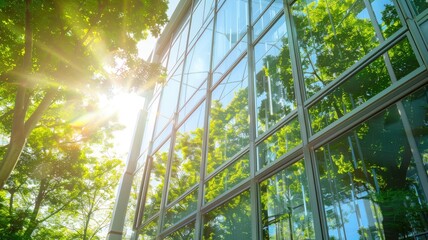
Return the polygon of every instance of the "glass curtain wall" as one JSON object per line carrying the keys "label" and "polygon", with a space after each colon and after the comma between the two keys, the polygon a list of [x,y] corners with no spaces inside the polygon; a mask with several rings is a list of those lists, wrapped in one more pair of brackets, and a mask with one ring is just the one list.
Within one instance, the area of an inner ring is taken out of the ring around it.
{"label": "glass curtain wall", "polygon": [[171,32],[163,34],[170,39],[159,49],[159,60],[167,70],[167,79],[154,94],[150,105],[148,123],[149,133],[145,134],[138,169],[135,173],[132,196],[127,217],[128,226],[133,226],[134,238],[147,239],[428,239],[428,3],[424,0],[348,0],[344,1],[322,0],[188,0],[188,7]]}

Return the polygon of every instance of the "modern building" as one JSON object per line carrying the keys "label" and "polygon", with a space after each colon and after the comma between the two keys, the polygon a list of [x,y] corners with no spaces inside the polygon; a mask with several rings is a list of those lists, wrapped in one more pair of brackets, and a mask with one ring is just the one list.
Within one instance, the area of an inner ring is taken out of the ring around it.
{"label": "modern building", "polygon": [[126,172],[123,177],[109,236],[113,239],[221,239],[425,239],[428,235],[428,4],[425,0],[216,0],[181,0],[158,42],[154,54],[154,61],[161,63],[167,70],[166,82],[156,87],[150,100],[140,118]]}

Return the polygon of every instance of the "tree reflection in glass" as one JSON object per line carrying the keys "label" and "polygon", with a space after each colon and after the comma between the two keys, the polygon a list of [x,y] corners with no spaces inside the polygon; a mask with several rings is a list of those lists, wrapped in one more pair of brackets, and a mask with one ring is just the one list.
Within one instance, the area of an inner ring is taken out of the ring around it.
{"label": "tree reflection in glass", "polygon": [[203,232],[203,239],[210,240],[214,239],[233,240],[246,240],[251,239],[251,221],[250,192],[246,191],[239,195],[225,203],[225,204],[211,211],[203,216],[204,227]]}
{"label": "tree reflection in glass", "polygon": [[384,61],[385,55],[381,56],[377,59],[338,86],[326,96],[309,108],[309,114],[311,121],[311,127],[314,134],[340,118],[379,93],[391,85],[393,81],[392,79],[400,80],[419,67],[419,64],[408,40],[406,38],[387,51],[387,55],[392,65],[393,73],[388,73],[387,66]]}
{"label": "tree reflection in glass", "polygon": [[427,175],[428,175],[428,86],[425,86],[420,90],[403,100],[403,104],[405,108],[407,116],[408,116],[413,134],[418,147],[418,150],[423,161]]}
{"label": "tree reflection in glass", "polygon": [[[253,39],[257,39],[261,33],[271,22],[278,14],[279,12],[283,12],[284,10],[284,5],[282,0],[275,0],[269,7],[269,3],[273,1],[259,0],[253,0],[252,2],[251,0],[252,10],[252,23],[254,24],[253,31]],[[260,14],[264,11],[267,6],[270,8],[266,10],[260,18],[259,17]],[[257,20],[257,22],[254,21]]]}
{"label": "tree reflection in glass", "polygon": [[257,146],[258,160],[258,165],[259,169],[260,169],[277,160],[281,156],[285,154],[291,150],[295,147],[302,143],[300,132],[300,125],[296,117],[282,127],[276,132],[270,136]]}
{"label": "tree reflection in glass", "polygon": [[207,173],[210,173],[222,164],[228,160],[245,147],[249,142],[249,124],[248,101],[248,77],[247,58],[245,57],[238,64],[220,83],[212,92],[212,98],[209,125],[209,135],[207,167]]}
{"label": "tree reflection in glass", "polygon": [[428,9],[428,2],[425,0],[409,0],[410,3],[413,8],[417,14],[419,14],[423,12],[424,10]]}
{"label": "tree reflection in glass", "polygon": [[152,240],[156,239],[157,232],[158,226],[158,222],[159,218],[157,217],[141,229],[141,233],[140,235],[141,239],[148,240]]}
{"label": "tree reflection in glass", "polygon": [[208,181],[205,186],[205,202],[209,202],[214,199],[218,196],[227,191],[231,189],[238,184],[243,180],[250,176],[249,155],[248,153],[238,159],[215,176]]}
{"label": "tree reflection in glass", "polygon": [[174,200],[199,182],[200,176],[199,172],[202,155],[202,142],[204,131],[203,127],[204,123],[205,109],[205,102],[203,102],[181,126],[177,131],[173,157],[172,160],[168,191],[168,204]]}
{"label": "tree reflection in glass", "polygon": [[169,139],[152,157],[150,174],[149,179],[148,187],[145,201],[144,210],[143,221],[147,220],[148,218],[152,216],[160,210],[161,200],[165,177],[166,171],[166,165],[168,157],[168,153],[170,142]]}
{"label": "tree reflection in glass", "polygon": [[176,203],[166,211],[165,218],[164,229],[168,228],[177,223],[184,218],[195,211],[196,211],[197,205],[197,200],[198,190],[197,188],[194,190],[182,199]]}
{"label": "tree reflection in glass", "polygon": [[[192,100],[194,105],[186,104],[185,108],[189,108],[190,109],[195,106],[195,99],[196,101],[200,100],[205,93],[206,89],[206,80],[208,76],[210,69],[210,65],[211,53],[210,49],[207,49],[207,46],[211,46],[212,40],[213,26],[212,21],[205,29],[201,36],[193,47],[189,51],[185,59],[183,74],[180,91],[179,108],[183,107],[187,101]],[[198,98],[194,96],[196,94]]]}
{"label": "tree reflection in glass", "polygon": [[[299,0],[294,3],[292,7],[293,18],[296,25],[299,49],[305,82],[307,97],[310,97],[324,87],[377,46],[380,42],[374,28],[380,28],[385,39],[402,26],[399,19],[397,12],[391,0],[376,0],[372,1],[356,0],[337,1],[325,0]],[[370,19],[370,12],[374,13],[376,20]]]}
{"label": "tree reflection in glass", "polygon": [[421,189],[421,184],[415,168],[415,161],[413,157],[399,112],[396,106],[392,106],[359,126],[350,132],[316,150],[316,154],[325,214],[327,220],[329,237],[336,239],[402,239],[428,230],[428,213],[427,202]]}
{"label": "tree reflection in glass", "polygon": [[193,239],[195,227],[195,222],[192,222],[188,224],[181,228],[164,238],[166,240],[184,240]]}
{"label": "tree reflection in glass", "polygon": [[257,118],[257,130],[260,135],[280,120],[292,110],[296,108],[296,104],[294,92],[294,85],[292,76],[291,63],[289,52],[287,35],[284,17],[281,17],[275,24],[261,39],[256,45],[254,49],[255,61],[256,110]]}
{"label": "tree reflection in glass", "polygon": [[217,3],[220,8],[217,13],[214,37],[213,66],[216,67],[217,65],[225,55],[246,33],[247,28],[248,24],[248,0],[226,0],[224,4]]}
{"label": "tree reflection in glass", "polygon": [[301,160],[297,162],[264,181],[260,185],[260,192],[262,217],[263,239],[315,239],[314,231],[313,218],[309,203],[308,187],[306,178],[304,162]]}

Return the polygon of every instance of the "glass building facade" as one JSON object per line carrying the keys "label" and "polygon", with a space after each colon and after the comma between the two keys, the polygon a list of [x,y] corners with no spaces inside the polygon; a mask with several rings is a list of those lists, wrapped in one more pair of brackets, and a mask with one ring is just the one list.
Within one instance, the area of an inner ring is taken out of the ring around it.
{"label": "glass building facade", "polygon": [[428,4],[425,0],[216,0],[183,0],[155,49],[155,58],[167,71],[166,81],[155,89],[147,110],[147,119],[136,163],[126,217],[125,228],[133,232],[132,239],[424,239],[428,238]]}

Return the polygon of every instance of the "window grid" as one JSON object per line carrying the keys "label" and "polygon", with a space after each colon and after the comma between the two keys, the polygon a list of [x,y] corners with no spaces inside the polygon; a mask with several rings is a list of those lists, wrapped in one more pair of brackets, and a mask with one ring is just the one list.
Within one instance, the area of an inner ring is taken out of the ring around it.
{"label": "window grid", "polygon": [[[166,206],[165,195],[168,190],[168,179],[171,166],[171,158],[174,140],[171,141],[162,200],[160,211],[148,219],[142,224],[138,224],[138,217],[136,217],[138,231],[144,231],[144,226],[159,217],[158,221],[162,225],[165,212],[193,191],[199,188],[199,192],[204,192],[204,184],[228,167],[237,162],[240,157],[248,153],[252,170],[249,178],[216,198],[207,205],[202,205],[204,195],[199,194],[197,211],[189,215],[174,225],[164,230],[158,229],[157,235],[162,238],[166,236],[196,220],[195,229],[195,239],[199,239],[202,235],[203,229],[203,215],[218,207],[244,192],[250,190],[252,206],[260,206],[254,200],[260,201],[258,184],[303,158],[306,169],[306,174],[309,187],[310,204],[313,210],[316,238],[328,237],[327,226],[322,204],[318,173],[315,169],[314,149],[326,144],[356,126],[364,122],[376,113],[391,105],[396,105],[401,112],[406,111],[400,100],[420,88],[428,82],[427,65],[427,56],[422,54],[428,52],[418,29],[411,23],[407,29],[406,25],[385,40],[382,35],[381,30],[375,27],[377,37],[380,39],[380,44],[322,89],[306,100],[304,77],[301,72],[302,68],[297,44],[295,23],[292,18],[291,5],[300,1],[290,1],[284,8],[285,15],[279,13],[270,24],[259,36],[252,45],[251,26],[243,37],[248,38],[248,70],[250,114],[250,143],[228,161],[205,178],[202,170],[200,179],[201,183],[188,190],[178,198]],[[255,129],[255,115],[253,103],[254,81],[252,74],[254,61],[253,56],[253,50],[255,43],[267,33],[279,17],[285,17],[289,38],[290,53],[294,82],[294,87],[298,107],[261,135],[256,138]],[[378,57],[383,57],[392,78],[392,85],[346,115],[315,134],[311,135],[308,109],[336,88],[354,74],[365,67]],[[255,167],[257,159],[255,147],[296,117],[299,119],[302,142],[297,148],[257,171]],[[408,39],[420,66],[401,80],[395,80],[390,58],[386,53],[402,39]],[[257,225],[251,237],[255,239],[261,238],[260,208],[252,210],[252,225]],[[413,149],[417,151],[417,147],[408,120],[405,116],[403,121],[406,128],[407,137]],[[207,97],[200,101],[206,100],[205,122],[207,126],[212,89],[207,88]],[[404,19],[402,13],[410,12],[407,5],[392,1],[398,7],[400,19]],[[176,113],[172,127],[173,131],[171,139],[175,139],[175,132],[179,127]],[[208,133],[204,134],[202,153],[207,150],[206,140]],[[201,171],[206,163],[206,154],[204,154],[201,164]],[[147,170],[145,175],[150,175],[150,168],[152,164],[146,164]],[[373,9],[369,9],[370,17],[373,22],[374,16]],[[245,52],[233,62],[237,63],[245,56]],[[146,176],[142,188],[146,189],[148,176]],[[423,178],[422,166],[418,167],[419,174]],[[265,8],[258,18],[258,20],[273,2]],[[194,107],[187,115],[188,117],[198,107]],[[233,69],[234,65],[223,75],[225,76]],[[224,57],[222,62],[233,49],[232,47]],[[148,150],[152,148],[153,142],[151,140]],[[145,198],[145,194],[141,194],[140,201]],[[211,81],[212,75],[210,73],[207,82]],[[428,186],[423,186],[426,195]],[[186,117],[179,125],[187,121]],[[248,23],[251,18],[250,13]],[[149,161],[153,157],[148,157]]]}

